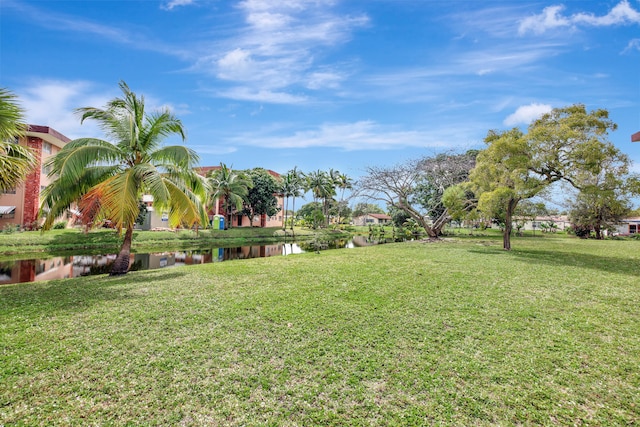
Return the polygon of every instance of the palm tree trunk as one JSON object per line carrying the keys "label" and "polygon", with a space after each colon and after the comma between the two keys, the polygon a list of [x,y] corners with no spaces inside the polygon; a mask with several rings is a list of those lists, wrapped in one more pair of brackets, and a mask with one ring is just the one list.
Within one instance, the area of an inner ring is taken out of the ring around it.
{"label": "palm tree trunk", "polygon": [[294,231],[294,223],[296,218],[295,209],[295,202],[296,198],[294,194],[292,202],[292,212],[291,229],[292,235],[295,236]]}
{"label": "palm tree trunk", "polygon": [[133,225],[129,225],[126,230],[122,246],[118,255],[112,266],[110,276],[123,275],[127,273],[129,266],[130,258],[130,254],[132,239],[133,229]]}

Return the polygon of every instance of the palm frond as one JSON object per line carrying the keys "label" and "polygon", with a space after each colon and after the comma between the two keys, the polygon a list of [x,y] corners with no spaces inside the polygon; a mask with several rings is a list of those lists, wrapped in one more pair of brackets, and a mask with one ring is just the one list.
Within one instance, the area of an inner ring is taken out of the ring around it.
{"label": "palm frond", "polygon": [[183,225],[190,227],[196,224],[206,224],[207,220],[207,214],[201,199],[186,186],[182,183],[165,180],[165,183],[171,195],[170,202],[169,217],[169,221],[172,226]]}
{"label": "palm frond", "polygon": [[24,122],[24,110],[18,105],[16,95],[7,89],[5,88],[0,88],[0,140],[5,140],[24,135],[26,129],[26,125]]}
{"label": "palm frond", "polygon": [[118,161],[122,158],[122,153],[118,148],[109,142],[94,138],[81,138],[69,142],[57,155],[50,158],[51,159],[44,164],[51,167],[50,176],[57,176],[61,175],[68,176],[72,179],[78,179],[84,172],[89,167],[102,164],[112,164]]}
{"label": "palm frond", "polygon": [[136,178],[135,170],[129,169],[121,173],[113,176],[99,185],[103,187],[102,204],[106,217],[113,221],[114,226],[119,230],[133,225],[139,213],[139,201],[140,197],[139,190],[139,182]]}
{"label": "palm frond", "polygon": [[190,169],[199,163],[199,157],[195,151],[187,147],[179,145],[174,145],[172,146],[167,146],[154,151],[150,155],[150,160],[158,166],[166,165],[173,168]]}

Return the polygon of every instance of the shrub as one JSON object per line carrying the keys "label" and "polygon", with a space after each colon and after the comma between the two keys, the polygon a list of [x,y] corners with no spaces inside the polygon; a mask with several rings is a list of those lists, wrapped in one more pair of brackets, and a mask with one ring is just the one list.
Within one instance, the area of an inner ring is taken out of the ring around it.
{"label": "shrub", "polygon": [[53,225],[53,229],[59,230],[62,229],[66,229],[67,225],[67,222],[65,221],[62,221],[58,222]]}

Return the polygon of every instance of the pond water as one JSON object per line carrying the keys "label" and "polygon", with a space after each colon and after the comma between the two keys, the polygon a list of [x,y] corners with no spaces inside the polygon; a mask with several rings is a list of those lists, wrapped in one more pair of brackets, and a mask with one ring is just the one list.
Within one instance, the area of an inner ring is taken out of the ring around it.
{"label": "pond water", "polygon": [[[289,255],[319,250],[349,248],[379,244],[388,242],[368,238],[364,236],[356,236],[349,239],[340,239],[320,244],[316,242],[279,243],[264,245],[243,246],[238,247],[157,252],[149,253],[132,253],[130,261],[130,271],[164,268],[179,266],[204,264],[209,263],[265,257]],[[77,253],[60,256],[49,256],[45,258],[4,261],[0,261],[0,285],[77,277],[108,273],[117,254],[102,254],[98,255]]]}

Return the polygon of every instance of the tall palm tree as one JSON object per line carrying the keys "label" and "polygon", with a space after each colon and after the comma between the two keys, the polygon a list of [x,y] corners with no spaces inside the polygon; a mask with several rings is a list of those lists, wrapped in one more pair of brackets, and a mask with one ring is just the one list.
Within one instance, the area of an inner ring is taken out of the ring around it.
{"label": "tall palm tree", "polygon": [[23,111],[17,103],[17,99],[15,95],[6,88],[0,88],[0,192],[13,188],[24,179],[29,172],[33,169],[36,163],[36,159],[32,151],[25,147],[14,142],[16,138],[24,135],[26,127],[23,121]]}
{"label": "tall palm tree", "polygon": [[150,194],[153,198],[153,206],[158,211],[167,211],[169,222],[172,226],[183,225],[189,227],[206,222],[206,213],[202,200],[206,195],[206,183],[193,170],[199,159],[194,151],[182,145],[164,146],[159,145],[165,137],[175,134],[185,140],[185,132],[181,121],[166,109],[158,112],[145,113],[144,96],[137,97],[122,80],[119,85],[123,95],[108,102],[105,108],[84,107],[75,111],[81,115],[81,123],[88,119],[97,121],[110,141],[94,138],[82,138],[71,141],[47,163],[52,168],[50,175],[56,179],[44,190],[40,215],[46,215],[44,229],[50,228],[56,218],[67,210],[73,202],[78,202],[82,212],[110,220],[120,233],[125,230],[123,243],[111,271],[111,275],[125,274],[128,270],[133,229],[139,213],[139,202],[143,194]]}
{"label": "tall palm tree", "polygon": [[[303,187],[301,180],[301,176],[296,167],[291,170],[283,177],[282,184],[282,192],[285,199],[285,214],[284,218],[283,229],[286,229],[286,225],[288,208],[288,202],[290,197],[293,198],[293,205],[292,209],[295,213],[295,198],[302,195],[301,191]],[[293,221],[292,219],[291,230],[293,230]]]}
{"label": "tall palm tree", "polygon": [[208,179],[209,185],[211,189],[209,196],[208,205],[212,207],[216,200],[222,200],[226,212],[225,229],[232,227],[233,212],[241,210],[243,206],[243,203],[248,194],[249,190],[253,185],[251,179],[243,173],[239,173],[221,162],[220,168],[213,171]]}
{"label": "tall palm tree", "polygon": [[321,199],[323,208],[323,214],[328,222],[328,207],[330,198],[336,193],[330,176],[326,171],[317,170],[317,171],[308,173],[306,176],[307,184],[306,188],[311,191],[314,197],[314,203]]}
{"label": "tall palm tree", "polygon": [[341,189],[341,196],[340,201],[338,207],[338,224],[340,224],[341,210],[342,212],[342,205],[344,201],[344,194],[345,190],[353,188],[353,180],[345,174],[337,172],[334,179],[334,182],[337,187]]}

